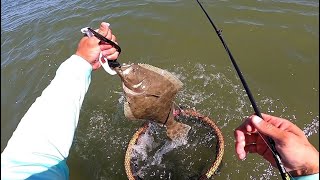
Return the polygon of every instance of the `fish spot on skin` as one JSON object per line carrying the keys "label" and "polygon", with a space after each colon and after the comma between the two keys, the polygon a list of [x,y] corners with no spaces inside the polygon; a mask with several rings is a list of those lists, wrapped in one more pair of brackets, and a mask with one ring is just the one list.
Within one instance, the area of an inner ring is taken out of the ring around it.
{"label": "fish spot on skin", "polygon": [[145,95],[148,96],[150,96],[158,98],[161,97],[159,95],[149,94]]}
{"label": "fish spot on skin", "polygon": [[131,86],[134,88],[137,88],[142,85],[143,81],[142,81],[139,83]]}
{"label": "fish spot on skin", "polygon": [[132,90],[128,88],[124,85],[123,84],[123,88],[124,92],[132,95],[140,95],[144,92],[139,93]]}

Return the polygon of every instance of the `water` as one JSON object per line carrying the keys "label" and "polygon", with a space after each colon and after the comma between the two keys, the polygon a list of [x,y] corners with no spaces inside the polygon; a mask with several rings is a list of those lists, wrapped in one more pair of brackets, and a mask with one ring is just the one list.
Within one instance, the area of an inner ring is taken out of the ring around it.
{"label": "water", "polygon": [[[7,142],[23,115],[54,77],[56,70],[62,62],[75,52],[77,44],[82,36],[80,29],[87,26],[97,28],[102,20],[109,22],[123,51],[119,58],[120,62],[146,63],[163,68],[177,75],[184,84],[184,89],[177,95],[176,102],[187,107],[194,107],[202,113],[210,116],[221,129],[225,139],[225,153],[222,166],[218,174],[214,175],[213,179],[280,179],[277,170],[272,168],[258,156],[251,155],[244,161],[238,161],[234,154],[233,131],[246,116],[253,113],[250,103],[221,43],[205,16],[195,1],[168,0],[106,1],[40,1],[13,1],[3,0],[1,4],[1,151],[5,148]],[[319,2],[314,0],[232,1],[202,1],[203,5],[218,27],[223,30],[223,35],[241,70],[262,112],[268,113],[289,119],[303,129],[312,144],[319,150]],[[119,77],[109,76],[101,69],[93,73],[92,81],[84,102],[80,116],[80,120],[68,161],[71,179],[126,179],[123,162],[127,144],[136,130],[142,125],[142,121],[129,121],[124,118],[121,103],[122,94]]]}
{"label": "water", "polygon": [[[164,130],[154,123],[149,125],[149,127],[144,134],[139,137],[135,146],[132,147],[133,151],[131,157],[131,161],[134,167],[133,174],[143,179],[196,179],[208,171],[213,162],[216,161],[216,156],[218,152],[219,145],[217,139],[216,134],[212,128],[198,119],[189,117],[180,117],[178,121],[179,121],[192,126],[192,128],[189,132],[189,136],[187,138],[177,139],[173,141],[168,140]],[[218,168],[216,174],[220,173]],[[221,163],[219,167],[224,166]]]}

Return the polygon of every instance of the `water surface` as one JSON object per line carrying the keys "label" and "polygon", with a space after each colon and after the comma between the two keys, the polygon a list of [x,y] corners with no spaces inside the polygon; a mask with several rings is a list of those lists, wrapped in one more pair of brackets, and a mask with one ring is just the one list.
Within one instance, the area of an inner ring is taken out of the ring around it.
{"label": "water surface", "polygon": [[[169,0],[105,1],[63,1],[59,0],[47,1],[39,0],[15,1],[3,0],[1,4],[1,149],[2,152],[20,120],[31,105],[53,78],[59,65],[74,53],[81,37],[80,28],[88,26],[97,28],[102,21],[109,22],[123,51],[119,58],[120,62],[147,63],[167,70],[177,75],[184,84],[184,88],[177,96],[176,103],[189,107],[194,107],[202,113],[210,116],[221,129],[225,138],[225,152],[222,169],[212,178],[217,179],[280,179],[277,170],[272,168],[258,156],[249,155],[245,162],[237,160],[234,153],[233,131],[245,117],[253,113],[249,100],[220,41],[196,1]],[[262,112],[289,119],[303,129],[312,144],[319,150],[319,0],[284,0],[230,1],[226,0],[214,1],[201,1],[221,31],[244,76]],[[123,162],[127,144],[136,130],[142,125],[143,121],[131,122],[123,117],[121,88],[119,77],[109,76],[101,69],[93,73],[91,84],[82,107],[78,127],[68,161],[71,179],[126,179]]]}

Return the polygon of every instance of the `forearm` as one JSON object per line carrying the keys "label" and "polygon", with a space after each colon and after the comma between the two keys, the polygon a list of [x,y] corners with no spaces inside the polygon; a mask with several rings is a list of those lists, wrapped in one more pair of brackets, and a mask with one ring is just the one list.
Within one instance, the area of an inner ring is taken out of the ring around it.
{"label": "forearm", "polygon": [[[55,77],[47,88],[42,93],[32,105],[22,119],[9,141],[7,146],[1,155],[1,171],[10,171],[14,166],[17,161],[20,166],[33,164],[42,165],[49,167],[54,166],[67,158],[73,140],[74,134],[78,121],[81,106],[90,83],[92,67],[88,62],[78,56],[73,55],[60,66]],[[19,162],[20,158],[22,158],[23,162]]]}

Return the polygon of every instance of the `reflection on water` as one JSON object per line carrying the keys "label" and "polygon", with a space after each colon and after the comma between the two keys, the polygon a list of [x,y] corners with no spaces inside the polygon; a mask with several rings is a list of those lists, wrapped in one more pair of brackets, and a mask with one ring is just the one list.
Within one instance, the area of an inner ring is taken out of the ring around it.
{"label": "reflection on water", "polygon": [[[58,66],[74,52],[81,37],[80,29],[86,26],[97,27],[101,21],[109,21],[124,52],[118,60],[123,63],[147,63],[167,70],[177,75],[184,84],[183,90],[177,95],[176,103],[188,107],[194,107],[202,113],[211,117],[221,129],[225,139],[225,153],[222,165],[214,179],[280,179],[278,172],[258,156],[249,155],[245,162],[237,160],[234,153],[233,131],[245,117],[253,113],[247,96],[220,42],[203,13],[199,8],[196,2],[176,0],[168,1],[156,1],[146,0],[128,1],[122,0],[89,2],[81,0],[71,1],[56,0],[52,1],[15,1],[3,0],[1,6],[1,151],[4,147],[23,115],[52,79]],[[319,21],[319,1],[312,0],[234,1],[223,0],[219,1],[204,1],[202,3],[219,28],[222,28],[224,37],[247,81],[262,112],[273,114],[290,120],[302,128],[312,143],[319,149]],[[93,73],[91,85],[84,101],[74,142],[68,161],[71,179],[126,179],[123,162],[127,145],[133,134],[144,121],[129,121],[124,118],[122,107],[122,97],[120,81],[117,77],[110,77],[102,69]],[[191,177],[201,171],[210,159],[211,151],[206,152],[203,147],[189,162],[191,145],[190,136],[187,144],[174,149],[163,156],[160,165],[166,162],[165,158],[170,155],[169,161],[176,158],[193,167],[187,172],[183,167],[170,165],[161,168],[172,179],[183,179],[184,175]],[[179,157],[170,156],[175,150],[179,150]],[[143,178],[147,179],[152,174],[146,171]],[[164,145],[159,137],[157,144]]]}

